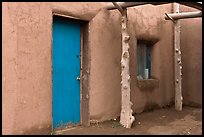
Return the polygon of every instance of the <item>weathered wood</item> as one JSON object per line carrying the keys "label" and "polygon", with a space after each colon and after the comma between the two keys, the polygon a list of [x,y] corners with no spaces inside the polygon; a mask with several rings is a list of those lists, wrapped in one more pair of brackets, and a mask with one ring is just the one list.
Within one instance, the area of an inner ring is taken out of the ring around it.
{"label": "weathered wood", "polygon": [[[147,4],[151,4],[155,5],[166,4],[170,2],[117,2],[118,5],[123,8],[127,8],[130,7],[143,5]],[[106,9],[111,10],[117,9],[117,7],[116,7],[111,3],[107,5],[106,8]]]}
{"label": "weathered wood", "polygon": [[122,48],[121,65],[121,75],[122,79],[121,84],[121,96],[122,94],[121,106],[120,123],[126,128],[131,128],[131,126],[134,120],[135,120],[134,116],[132,116],[132,112],[133,112],[131,108],[132,104],[130,100],[130,80],[129,63],[130,59],[129,50],[129,43],[130,37],[128,33],[127,20],[127,9],[124,9],[123,12],[124,13],[122,16]]}
{"label": "weathered wood", "polygon": [[202,10],[202,2],[177,2],[177,3],[187,6],[200,10]]}
{"label": "weathered wood", "polygon": [[[172,3],[170,2],[118,2],[118,5],[122,7],[122,8],[126,8],[130,7],[143,5],[147,4],[158,5]],[[202,2],[177,2],[177,3],[187,6],[198,9],[198,10],[202,10]],[[117,9],[112,3],[111,3],[107,5],[106,8],[106,9],[110,10]]]}
{"label": "weathered wood", "polygon": [[170,17],[175,20],[179,19],[183,19],[192,18],[202,17],[202,12],[200,11],[198,12],[190,12],[178,13],[174,14],[176,13],[170,14],[168,14],[168,16],[165,16],[165,19],[168,20],[171,19],[167,17],[169,16]]}
{"label": "weathered wood", "polygon": [[118,9],[122,16],[124,14],[123,11],[122,7],[115,2],[112,2],[114,6]]}
{"label": "weathered wood", "polygon": [[[181,111],[182,109],[182,99],[183,101],[182,92],[182,75],[181,71],[182,67],[181,58],[180,41],[180,21],[178,20],[176,20],[174,24],[174,66],[175,82],[175,109]],[[175,13],[179,13],[179,4],[175,3],[173,5],[173,12]]]}
{"label": "weathered wood", "polygon": [[82,26],[84,27],[81,27],[81,34],[82,38],[81,45],[81,63],[82,68],[81,69],[81,102],[81,124],[84,126],[89,126],[90,124],[89,106],[89,71],[90,67],[89,64],[89,60],[90,56],[88,50],[89,52],[88,39],[88,23],[87,23]]}

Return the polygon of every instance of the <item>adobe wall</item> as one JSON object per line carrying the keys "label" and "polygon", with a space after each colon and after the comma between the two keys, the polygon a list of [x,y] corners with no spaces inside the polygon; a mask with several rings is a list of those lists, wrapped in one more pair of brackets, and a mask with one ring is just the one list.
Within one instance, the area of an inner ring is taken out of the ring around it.
{"label": "adobe wall", "polygon": [[[152,45],[151,54],[151,74],[153,81],[148,83],[138,81],[136,77],[137,73],[137,62],[133,59],[137,58],[136,53],[137,53],[136,45],[136,41],[133,40],[132,45],[130,50],[132,55],[131,62],[131,92],[131,99],[133,103],[133,109],[135,113],[139,113],[145,110],[149,110],[155,108],[163,107],[172,103],[174,97],[173,72],[173,51],[172,53],[173,45],[173,37],[172,22],[164,20],[164,12],[170,13],[172,9],[172,4],[166,4],[165,5],[161,5],[155,7],[151,5],[146,5],[130,9],[132,14],[128,17],[132,20],[132,25],[135,31],[132,37],[138,40],[143,40],[150,41]],[[148,88],[142,88],[146,86]]]}
{"label": "adobe wall", "polygon": [[[164,21],[164,12],[171,12],[171,4],[155,7],[151,5],[145,5],[133,8],[128,8],[128,12],[130,39],[130,64],[131,86],[131,100],[133,103],[133,109],[134,113],[139,113],[145,110],[168,105],[174,100],[173,69],[173,44],[172,21]],[[121,77],[120,63],[121,55],[121,37],[120,14],[117,10],[112,11],[102,10],[94,17],[90,23],[90,50],[91,54],[90,79],[90,113],[92,121],[101,121],[118,117],[120,115],[121,95],[120,85]],[[154,43],[152,47],[152,76],[156,79],[147,83],[143,82],[141,83],[137,81],[136,74],[137,70],[136,66],[137,40],[145,40]],[[141,84],[145,87],[150,87],[148,88],[139,88]]]}
{"label": "adobe wall", "polygon": [[[197,107],[201,107],[202,105],[202,18],[192,18],[194,19],[189,19],[181,20],[181,41],[182,63],[183,67],[182,72],[183,73],[182,84],[184,100],[184,105],[188,105]],[[198,10],[185,6],[181,6],[181,12],[185,12],[198,11]]]}
{"label": "adobe wall", "polygon": [[51,130],[52,112],[52,75],[51,71],[52,65],[51,55],[52,37],[52,11],[75,16],[85,20],[89,20],[94,17],[103,3],[80,3],[76,2],[70,3],[55,2],[57,3],[37,2],[21,3],[3,2],[2,5],[2,35],[2,100],[2,130],[3,134],[27,134],[34,133],[49,134]]}
{"label": "adobe wall", "polygon": [[[114,118],[120,115],[121,96],[120,89],[120,79],[121,37],[120,14],[117,10],[109,11],[102,9],[107,3],[81,2],[63,3],[59,2],[53,3],[8,3],[4,2],[2,5],[2,29],[2,75],[2,118],[3,134],[21,134],[40,133],[49,134],[51,130],[52,116],[52,74],[51,70],[52,66],[51,52],[52,42],[52,11],[72,16],[89,21],[89,44],[90,62],[89,101],[89,110],[91,122],[98,121],[102,121]],[[166,4],[155,7],[151,5],[145,5],[138,7],[128,9],[129,29],[131,38],[130,43],[130,64],[131,86],[131,97],[134,113],[139,113],[149,109],[165,106],[170,104],[174,101],[173,60],[173,22],[164,20],[164,12],[170,13],[172,8],[171,4]],[[137,81],[136,74],[137,71],[136,66],[137,61],[136,56],[137,51],[136,46],[137,40],[147,40],[153,43],[151,56],[152,62],[152,75],[155,80],[149,83]],[[188,58],[183,57],[184,69],[183,76],[187,77],[183,88],[189,84],[188,72],[193,70],[187,63]],[[198,82],[192,85],[192,90],[197,89],[200,94],[200,85],[196,85],[202,80],[197,71],[194,80]],[[201,55],[195,55],[200,61],[196,70],[200,71],[201,61]],[[192,54],[200,54],[202,50],[196,49]],[[195,100],[198,96],[192,96],[189,100]],[[184,53],[191,55],[186,47]],[[201,39],[200,33],[197,38]],[[189,91],[185,93],[193,93]],[[191,31],[197,31],[192,29]],[[184,97],[184,100],[188,98]]]}

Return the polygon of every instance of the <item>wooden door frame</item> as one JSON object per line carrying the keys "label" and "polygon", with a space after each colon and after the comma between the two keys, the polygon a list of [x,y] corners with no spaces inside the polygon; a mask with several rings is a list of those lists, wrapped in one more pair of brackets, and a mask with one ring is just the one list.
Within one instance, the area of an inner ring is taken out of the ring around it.
{"label": "wooden door frame", "polygon": [[[73,16],[74,15],[67,15],[64,13],[59,13],[59,10],[57,13],[53,11],[52,14],[52,25],[53,23],[53,18],[54,16],[58,16],[70,21],[74,21],[75,22],[80,23],[80,124],[84,126],[89,126],[90,124],[89,105],[89,77],[90,67],[89,63],[90,57],[89,51],[88,36],[88,30],[89,22],[78,18]],[[52,121],[53,123],[53,119],[52,117]],[[52,29],[53,25],[51,28]],[[52,48],[51,49],[52,51]],[[52,55],[52,52],[51,53]]]}

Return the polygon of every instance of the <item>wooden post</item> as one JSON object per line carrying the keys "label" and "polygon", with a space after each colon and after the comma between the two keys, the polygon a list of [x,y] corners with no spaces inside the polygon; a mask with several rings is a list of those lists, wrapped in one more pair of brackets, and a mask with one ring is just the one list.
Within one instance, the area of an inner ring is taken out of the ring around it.
{"label": "wooden post", "polygon": [[[181,58],[180,39],[180,22],[179,20],[175,20],[174,27],[174,65],[175,81],[175,109],[181,111],[182,109],[182,99],[183,101],[182,92],[182,75],[181,71],[182,67]],[[179,13],[179,4],[175,3],[173,3],[173,12],[175,13]]]}
{"label": "wooden post", "polygon": [[122,97],[121,102],[121,108],[120,121],[121,125],[125,127],[126,128],[131,128],[131,126],[135,119],[133,115],[132,117],[132,108],[131,110],[132,103],[130,100],[130,80],[129,63],[130,58],[129,53],[129,43],[130,37],[128,33],[128,29],[127,24],[128,24],[127,13],[127,8],[123,8],[115,2],[113,2],[114,6],[119,10],[122,16],[121,22],[122,30],[122,48],[121,65],[121,75],[122,79],[121,84],[121,93]]}
{"label": "wooden post", "polygon": [[133,112],[131,108],[132,104],[132,103],[130,100],[130,80],[129,63],[130,58],[129,51],[129,43],[130,37],[128,33],[127,20],[128,22],[127,15],[127,8],[123,9],[122,18],[122,48],[121,65],[121,75],[122,79],[121,84],[121,96],[122,94],[121,106],[120,123],[126,128],[131,128],[131,126],[134,120],[135,120],[134,116],[132,116],[132,112]]}

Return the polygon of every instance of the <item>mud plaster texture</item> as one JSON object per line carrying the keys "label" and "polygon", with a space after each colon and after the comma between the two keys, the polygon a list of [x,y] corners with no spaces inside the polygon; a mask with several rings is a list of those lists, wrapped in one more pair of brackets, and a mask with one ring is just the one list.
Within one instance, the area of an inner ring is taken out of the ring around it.
{"label": "mud plaster texture", "polygon": [[[2,118],[3,134],[48,134],[51,132],[52,114],[52,50],[52,12],[73,16],[80,19],[89,21],[89,48],[90,56],[89,107],[90,118],[92,122],[97,121],[102,121],[118,117],[120,114],[121,96],[120,89],[120,83],[121,79],[120,72],[121,46],[121,33],[120,14],[117,10],[109,11],[100,9],[108,3],[91,3],[87,2],[57,3],[39,2],[31,3],[9,3],[3,2],[2,5],[2,51]],[[159,6],[145,5],[138,7],[128,8],[129,32],[131,37],[130,42],[130,64],[131,86],[131,96],[132,106],[134,113],[139,113],[145,110],[156,106],[159,107],[165,106],[174,101],[173,60],[173,22],[164,20],[164,12],[170,13],[172,9],[171,3]],[[183,84],[184,92],[185,96],[183,101],[201,103],[201,70],[201,21],[199,20],[195,30],[190,22],[184,22],[186,27],[190,26],[191,30],[184,29],[185,33],[182,39],[188,38],[188,41],[183,41],[186,47],[182,46],[184,55],[183,56],[184,70],[183,74],[186,79]],[[138,82],[136,78],[137,67],[136,56],[137,51],[136,44],[138,40],[144,40],[152,42],[151,56],[152,63],[152,77],[158,81],[159,85],[152,89],[142,90],[137,84]],[[192,32],[198,32],[196,36],[188,35]],[[193,73],[194,81],[189,81]],[[199,61],[195,62],[191,59],[194,58]],[[189,65],[188,59],[192,60]],[[192,40],[195,37],[197,41]],[[191,22],[195,22],[196,19]]]}
{"label": "mud plaster texture", "polygon": [[[173,89],[173,51],[172,53],[173,46],[172,23],[164,20],[164,12],[171,12],[171,4],[156,7],[149,5],[133,8],[128,8],[129,29],[130,37],[130,64],[131,86],[131,100],[133,103],[133,111],[138,113],[142,112],[146,106],[162,106],[170,103],[173,99],[174,94]],[[91,54],[90,81],[90,115],[92,121],[101,121],[117,117],[120,113],[121,96],[120,83],[121,79],[120,74],[121,44],[121,40],[120,13],[116,10],[107,12],[106,10],[102,10],[90,21],[90,50]],[[136,63],[137,40],[147,41],[152,43],[152,77],[156,78],[149,85],[155,85],[155,88],[143,91],[137,84],[136,73],[137,72]],[[161,86],[156,86],[155,81],[161,84]],[[147,11],[151,10],[151,12]]]}
{"label": "mud plaster texture", "polygon": [[52,71],[51,73],[52,65],[51,55],[52,39],[52,12],[71,15],[88,20],[94,17],[103,3],[98,4],[96,3],[49,3],[45,2],[25,3],[10,3],[2,2],[2,23],[3,27],[2,46],[2,87],[3,91],[2,96],[3,101],[2,105],[3,109],[2,108],[3,130],[3,134],[24,134],[28,131],[33,134],[38,133],[40,129],[49,129],[48,132],[51,132],[52,112]]}
{"label": "mud plaster texture", "polygon": [[[202,18],[195,18],[193,19],[189,19],[181,20],[181,49],[182,55],[181,53],[183,67],[182,72],[183,76],[182,81],[183,94],[184,100],[184,104],[197,107],[201,107],[202,105]],[[198,11],[194,9],[185,6],[181,6],[181,12],[182,12]]]}

